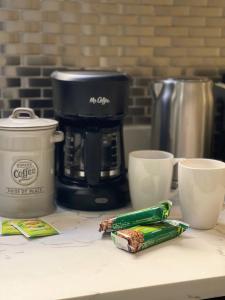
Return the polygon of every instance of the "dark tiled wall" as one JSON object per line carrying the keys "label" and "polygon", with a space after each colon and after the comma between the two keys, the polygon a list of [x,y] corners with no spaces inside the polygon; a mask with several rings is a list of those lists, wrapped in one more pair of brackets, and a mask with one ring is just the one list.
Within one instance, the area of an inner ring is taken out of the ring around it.
{"label": "dark tiled wall", "polygon": [[225,0],[58,0],[0,0],[0,117],[6,116],[17,106],[28,106],[33,107],[38,115],[48,117],[53,116],[52,103],[52,94],[49,76],[52,71],[61,67],[80,69],[112,69],[126,72],[133,76],[128,113],[126,123],[149,123],[151,119],[151,101],[148,91],[149,78],[155,76],[169,77],[174,76],[185,76],[201,75],[213,77],[219,76],[225,69],[225,48],[224,44],[225,30]]}
{"label": "dark tiled wall", "polygon": [[[20,65],[20,56],[7,56],[7,65],[1,69],[3,69],[2,85],[0,105],[1,113],[1,117],[7,117],[14,108],[21,106],[29,107],[33,108],[38,116],[50,118],[54,117],[52,97],[52,91],[50,75],[54,70],[69,69],[55,66],[43,66],[44,63],[49,63],[45,57],[35,56],[25,58],[29,63],[29,65]],[[150,78],[136,77],[133,75],[130,88],[130,97],[128,100],[128,110],[125,122],[128,123],[151,123],[151,99],[148,94],[149,94],[148,84]]]}
{"label": "dark tiled wall", "polygon": [[4,77],[2,78],[1,87],[2,85],[1,94],[1,117],[5,117],[9,115],[14,107],[23,106],[34,108],[36,114],[42,117],[53,117],[53,111],[51,82],[49,74],[56,68],[43,67],[36,65],[26,66],[20,65],[20,57],[16,56],[8,56],[7,59],[7,65],[3,69],[3,73]]}

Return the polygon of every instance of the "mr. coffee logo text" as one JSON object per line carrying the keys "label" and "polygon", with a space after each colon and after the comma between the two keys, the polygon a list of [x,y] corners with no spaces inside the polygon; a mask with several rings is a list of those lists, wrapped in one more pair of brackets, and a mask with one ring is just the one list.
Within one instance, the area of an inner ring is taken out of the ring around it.
{"label": "mr. coffee logo text", "polygon": [[14,181],[18,184],[23,185],[28,185],[32,183],[37,179],[38,173],[38,168],[36,164],[33,161],[29,160],[19,160],[13,165],[12,170],[12,177]]}
{"label": "mr. coffee logo text", "polygon": [[89,101],[89,103],[95,104],[106,105],[104,104],[109,104],[110,102],[110,100],[109,99],[105,97],[101,97],[95,98],[96,97],[91,97]]}

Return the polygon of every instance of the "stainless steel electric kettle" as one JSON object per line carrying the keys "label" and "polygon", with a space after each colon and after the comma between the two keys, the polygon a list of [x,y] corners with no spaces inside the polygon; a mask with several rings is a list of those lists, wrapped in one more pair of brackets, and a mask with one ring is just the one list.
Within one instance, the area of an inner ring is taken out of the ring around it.
{"label": "stainless steel electric kettle", "polygon": [[214,103],[212,89],[213,82],[207,78],[197,78],[171,78],[152,81],[150,90],[153,100],[153,115],[151,141],[151,148],[172,152],[177,157],[206,157],[210,156],[213,125],[213,113]]}

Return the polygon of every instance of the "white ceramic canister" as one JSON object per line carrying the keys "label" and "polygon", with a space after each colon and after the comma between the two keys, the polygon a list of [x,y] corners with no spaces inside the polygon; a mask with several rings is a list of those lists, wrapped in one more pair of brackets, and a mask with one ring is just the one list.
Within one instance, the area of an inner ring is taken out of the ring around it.
{"label": "white ceramic canister", "polygon": [[43,216],[53,212],[55,208],[54,165],[54,144],[63,140],[64,137],[62,132],[56,130],[58,123],[56,120],[41,118],[37,117],[32,109],[20,107],[15,109],[9,118],[0,119],[0,216],[12,218],[27,218]]}

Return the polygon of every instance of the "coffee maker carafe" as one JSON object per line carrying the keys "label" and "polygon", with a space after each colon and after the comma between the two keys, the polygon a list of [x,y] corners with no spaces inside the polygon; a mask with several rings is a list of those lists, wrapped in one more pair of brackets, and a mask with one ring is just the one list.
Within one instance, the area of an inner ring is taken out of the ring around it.
{"label": "coffee maker carafe", "polygon": [[124,115],[126,110],[129,88],[129,79],[125,74],[117,72],[101,71],[57,71],[52,73],[53,95],[53,101],[56,117],[58,119],[60,128],[65,133],[65,138],[64,142],[57,150],[57,199],[58,203],[70,208],[85,210],[105,210],[124,206],[128,200],[128,191],[124,161],[122,128]]}

